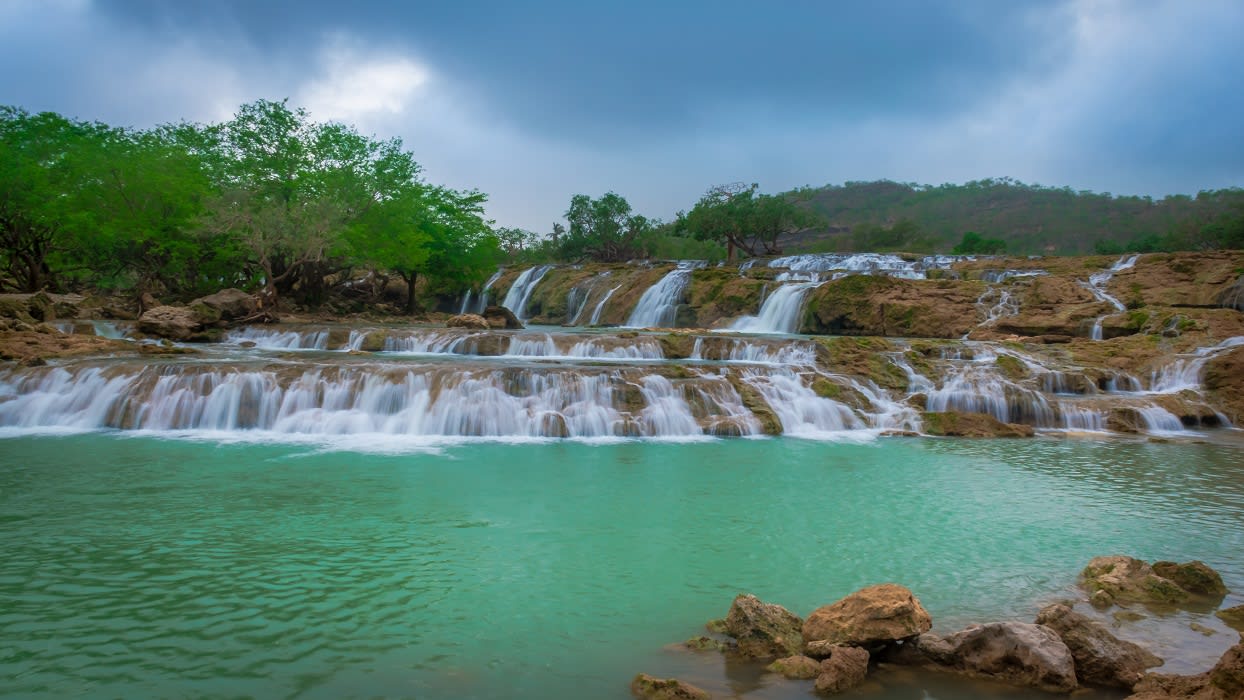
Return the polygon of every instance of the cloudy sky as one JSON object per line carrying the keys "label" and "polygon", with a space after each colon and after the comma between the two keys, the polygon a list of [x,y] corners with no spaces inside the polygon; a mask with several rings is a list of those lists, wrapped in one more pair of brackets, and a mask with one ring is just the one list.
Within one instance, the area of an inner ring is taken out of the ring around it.
{"label": "cloudy sky", "polygon": [[1003,1],[660,1],[632,0],[427,2],[204,0],[0,0],[0,102],[137,127],[182,120],[222,121],[248,100],[288,98],[320,120],[343,120],[372,135],[402,137],[434,182],[486,191],[497,223],[547,232],[575,193],[620,192],[642,213],[664,219],[689,206],[713,183],[758,181],[763,191],[881,178],[934,184],[1004,176],[1047,185],[1156,196],[1244,184],[1244,3],[1237,0]]}

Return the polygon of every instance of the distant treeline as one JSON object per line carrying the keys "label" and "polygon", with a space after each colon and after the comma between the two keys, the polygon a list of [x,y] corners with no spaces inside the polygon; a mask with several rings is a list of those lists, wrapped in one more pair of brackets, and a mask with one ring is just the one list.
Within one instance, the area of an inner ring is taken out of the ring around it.
{"label": "distant treeline", "polygon": [[1002,242],[1005,252],[1016,254],[1077,254],[1244,248],[1244,190],[1236,188],[1202,192],[1194,196],[1172,195],[1159,200],[1025,184],[1008,178],[931,186],[887,181],[857,182],[798,190],[787,194],[798,197],[823,224],[782,238],[786,252],[886,250],[920,252],[948,252],[964,242],[965,234],[974,233],[986,241]]}
{"label": "distant treeline", "polygon": [[427,182],[413,156],[398,139],[379,140],[338,122],[319,123],[285,102],[262,100],[242,106],[230,121],[207,125],[182,123],[137,130],[0,106],[0,291],[110,291],[184,299],[232,286],[259,291],[270,305],[286,300],[312,307],[333,296],[372,302],[400,278],[406,311],[425,306],[416,293],[444,299],[478,287],[499,264],[689,258],[713,260],[796,252],[869,251],[1080,254],[1244,247],[1244,190],[1232,189],[1154,200],[1034,186],[1003,178],[936,187],[883,181],[762,194],[756,184],[736,183],[711,186],[693,206],[667,222],[641,215],[620,194],[574,195],[562,217],[547,233],[499,227],[484,217],[485,194],[476,190],[460,191]]}

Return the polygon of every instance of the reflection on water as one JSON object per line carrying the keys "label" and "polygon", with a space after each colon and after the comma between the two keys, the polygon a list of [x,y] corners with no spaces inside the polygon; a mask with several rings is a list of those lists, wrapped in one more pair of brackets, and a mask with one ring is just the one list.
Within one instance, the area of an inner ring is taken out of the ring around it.
{"label": "reflection on water", "polygon": [[[466,698],[584,696],[625,698],[634,672],[681,676],[717,693],[746,698],[808,697],[808,685],[779,680],[751,665],[726,664],[717,654],[673,653],[665,645],[698,634],[704,620],[722,616],[736,592],[748,591],[804,614],[863,585],[899,581],[915,590],[944,634],[974,621],[1033,618],[1040,604],[1077,595],[1074,576],[1091,556],[1120,552],[1151,559],[1203,560],[1221,571],[1230,589],[1244,592],[1244,486],[1239,449],[1221,446],[1044,440],[1022,441],[883,440],[866,446],[788,440],[738,440],[696,444],[540,445],[485,444],[446,448],[441,454],[390,455],[307,452],[305,447],[223,444],[85,435],[0,440],[0,527],[6,550],[0,569],[0,686],[20,697],[374,697]],[[1205,609],[1137,621],[1112,615],[1101,616],[1121,636],[1147,642],[1169,660],[1167,672],[1207,668],[1237,637]],[[903,671],[877,677],[852,697],[893,698],[1036,697],[1027,692]],[[1189,629],[1192,622],[1214,631],[1209,637]],[[1223,605],[1244,603],[1235,593]]]}

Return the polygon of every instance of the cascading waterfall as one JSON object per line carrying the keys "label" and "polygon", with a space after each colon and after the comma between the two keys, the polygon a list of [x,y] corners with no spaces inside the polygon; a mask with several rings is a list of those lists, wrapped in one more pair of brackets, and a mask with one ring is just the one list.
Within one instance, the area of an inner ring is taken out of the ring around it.
{"label": "cascading waterfall", "polygon": [[816,362],[816,347],[811,342],[779,342],[732,338],[710,338],[698,337],[694,344],[688,359],[695,360],[753,364],[811,366]]}
{"label": "cascading waterfall", "polygon": [[1244,345],[1244,336],[1233,336],[1213,346],[1201,348],[1190,354],[1184,355],[1172,363],[1153,372],[1150,381],[1150,391],[1156,393],[1174,393],[1185,390],[1198,390],[1200,386],[1200,376],[1207,362],[1222,353],[1232,348]]}
{"label": "cascading waterfall", "polygon": [[327,330],[301,331],[295,330],[273,329],[260,326],[247,326],[229,331],[225,336],[224,343],[239,345],[247,342],[260,349],[277,350],[290,350],[299,349],[326,350],[329,333]]}
{"label": "cascading waterfall", "polygon": [[[567,324],[573,326],[578,326],[581,319],[586,310],[593,293],[602,281],[607,280],[611,275],[611,271],[605,270],[594,276],[585,282],[577,284],[569,290],[567,301]],[[600,302],[598,309],[612,293],[611,290]]]}
{"label": "cascading waterfall", "polygon": [[508,291],[502,305],[509,309],[521,321],[526,321],[525,309],[534,289],[543,278],[554,266],[548,265],[544,265],[523,270]]}
{"label": "cascading waterfall", "polygon": [[500,277],[504,271],[500,269],[488,278],[481,290],[479,298],[475,307],[474,312],[478,314],[482,314],[488,306],[488,294],[492,286]]}
{"label": "cascading waterfall", "polygon": [[676,268],[661,278],[657,283],[645,290],[625,325],[632,328],[671,327],[676,323],[677,306],[683,301],[683,293],[691,278],[692,271],[705,263],[684,261],[679,263]]}
{"label": "cascading waterfall", "polygon": [[[1117,272],[1133,267],[1140,256],[1136,254],[1131,256],[1122,256],[1108,269],[1090,275],[1087,284],[1084,285],[1098,301],[1109,303],[1119,312],[1126,311],[1125,305],[1106,291],[1106,285]],[[1103,325],[1106,315],[1096,317],[1090,335],[1091,339],[1099,341],[1103,339]]]}
{"label": "cascading waterfall", "polygon": [[819,437],[829,434],[863,430],[870,427],[846,405],[835,400],[819,396],[803,383],[799,375],[790,370],[780,369],[765,373],[750,369],[744,371],[742,378],[759,392],[781,422],[784,434],[805,437]]}
{"label": "cascading waterfall", "polygon": [[607,303],[611,297],[623,285],[617,285],[608,291],[596,306],[589,321],[589,325],[594,326],[598,325],[600,320],[601,315]]}
{"label": "cascading waterfall", "polygon": [[776,333],[791,334],[797,332],[803,303],[808,292],[819,285],[819,280],[808,282],[789,282],[780,286],[764,300],[756,316],[745,316],[738,319],[731,325],[730,330],[753,333]]}

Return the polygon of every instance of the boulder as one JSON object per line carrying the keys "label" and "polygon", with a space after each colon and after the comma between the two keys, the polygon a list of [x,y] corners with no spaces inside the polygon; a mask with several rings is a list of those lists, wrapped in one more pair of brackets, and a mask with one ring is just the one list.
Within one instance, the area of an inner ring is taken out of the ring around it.
{"label": "boulder", "polygon": [[802,620],[780,605],[764,603],[753,595],[747,594],[735,597],[726,618],[726,632],[737,640],[739,655],[751,658],[783,657],[798,654],[803,650],[803,639],[801,632]]}
{"label": "boulder", "polygon": [[1156,574],[1173,582],[1181,588],[1193,594],[1205,596],[1223,596],[1228,592],[1220,575],[1207,565],[1202,562],[1196,560],[1182,564],[1166,561],[1155,562],[1152,567]]}
{"label": "boulder", "polygon": [[446,326],[452,328],[461,328],[485,330],[489,329],[489,323],[481,316],[477,314],[461,314],[450,317],[446,322]]}
{"label": "boulder", "polygon": [[931,618],[909,589],[897,584],[888,583],[871,586],[857,591],[834,603],[817,609],[805,620],[801,633],[806,644],[822,641],[832,644],[845,644],[863,646],[909,638],[931,630]]}
{"label": "boulder", "polygon": [[1075,667],[1071,652],[1055,631],[1045,626],[1018,622],[997,622],[980,625],[973,625],[943,639],[950,648],[950,656],[953,660],[952,668],[973,675],[987,676],[1011,683],[1033,687],[1050,692],[1068,693],[1077,687]]}
{"label": "boulder", "polygon": [[711,696],[705,691],[695,686],[676,679],[660,679],[640,672],[631,682],[630,687],[631,692],[635,697],[647,700],[708,700]]}
{"label": "boulder", "polygon": [[488,306],[483,313],[483,317],[487,323],[487,327],[495,329],[520,329],[524,328],[524,324],[519,320],[511,310],[503,306]]}
{"label": "boulder", "polygon": [[144,333],[174,340],[188,340],[194,337],[204,330],[204,326],[196,312],[192,309],[186,307],[159,306],[145,311],[138,321],[138,330]]}
{"label": "boulder", "polygon": [[1138,645],[1118,639],[1102,625],[1062,604],[1055,604],[1042,608],[1035,622],[1053,630],[1070,650],[1075,663],[1075,671],[1078,682],[1083,685],[1132,689],[1144,674],[1146,668],[1160,665],[1163,660]]}
{"label": "boulder", "polygon": [[832,652],[830,656],[821,662],[815,684],[815,691],[820,694],[835,694],[843,692],[862,683],[866,677],[870,655],[868,651],[859,647],[837,646]]}
{"label": "boulder", "polygon": [[1226,591],[1219,575],[1205,564],[1196,561],[1180,564],[1159,561],[1155,566],[1131,557],[1115,555],[1093,558],[1083,571],[1081,585],[1092,594],[1095,606],[1113,602],[1135,602],[1151,604],[1168,605],[1183,603],[1194,596],[1222,596]]}
{"label": "boulder", "polygon": [[1133,694],[1126,700],[1172,700],[1176,698],[1184,698],[1194,700],[1239,700],[1244,697],[1244,637],[1240,642],[1228,649],[1212,669],[1204,673],[1192,675],[1147,674],[1136,686]]}
{"label": "boulder", "polygon": [[253,296],[241,290],[228,288],[207,296],[202,297],[191,302],[190,306],[202,305],[216,311],[220,319],[229,322],[237,321],[251,317],[259,310],[258,300]]}
{"label": "boulder", "polygon": [[820,673],[821,663],[814,659],[803,655],[796,655],[776,660],[767,666],[766,670],[783,675],[786,679],[797,680],[808,680],[816,678]]}

